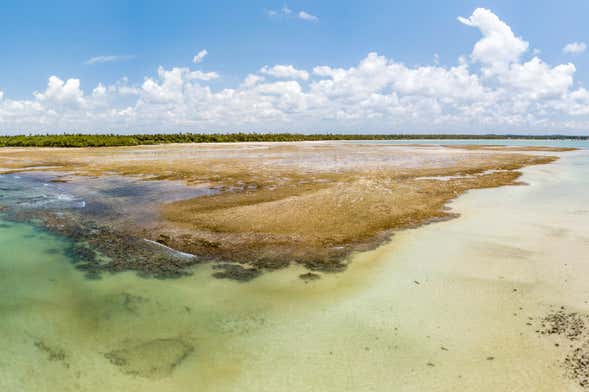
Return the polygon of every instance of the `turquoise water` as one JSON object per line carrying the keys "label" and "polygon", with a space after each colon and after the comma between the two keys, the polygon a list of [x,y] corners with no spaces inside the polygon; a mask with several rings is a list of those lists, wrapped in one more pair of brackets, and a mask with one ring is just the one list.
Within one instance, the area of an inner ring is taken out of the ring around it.
{"label": "turquoise water", "polygon": [[[589,186],[589,152],[566,153],[556,164],[526,168],[523,180],[531,185],[473,191],[455,201],[451,206],[462,218],[396,234],[392,242],[375,250],[357,255],[347,272],[306,284],[297,277],[303,271],[295,267],[268,274],[245,284],[211,278],[210,266],[196,266],[192,276],[172,280],[142,279],[132,273],[108,274],[99,280],[87,280],[66,253],[72,242],[25,224],[0,221],[0,391],[283,391],[496,391],[501,390],[528,391],[578,390],[576,384],[565,377],[557,362],[567,353],[550,341],[540,340],[526,324],[528,317],[540,317],[549,305],[564,306],[588,313],[586,276],[589,272],[589,208],[586,197]],[[10,189],[5,181],[2,196],[51,208],[64,208],[31,188]],[[588,147],[588,142],[510,141],[509,145],[550,145]],[[57,201],[75,209],[78,199],[62,198]]]}
{"label": "turquoise water", "polygon": [[386,144],[406,144],[410,145],[421,144],[446,145],[498,145],[521,146],[533,146],[556,147],[568,147],[585,149],[589,149],[589,140],[585,141],[569,140],[520,140],[516,139],[502,140],[490,140],[484,139],[462,140],[425,139],[421,139],[417,140],[385,140],[381,141],[377,140],[371,141],[350,141],[344,143],[353,143]]}

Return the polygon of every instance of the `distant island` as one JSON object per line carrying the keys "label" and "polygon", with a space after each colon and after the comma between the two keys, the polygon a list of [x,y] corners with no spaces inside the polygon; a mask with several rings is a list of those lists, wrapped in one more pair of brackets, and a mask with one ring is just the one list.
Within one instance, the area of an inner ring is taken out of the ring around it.
{"label": "distant island", "polygon": [[454,140],[458,139],[473,140],[477,139],[498,140],[502,139],[543,140],[589,140],[589,136],[549,135],[486,134],[482,135],[470,134],[343,134],[335,133],[313,134],[283,133],[214,133],[206,134],[202,133],[138,134],[123,135],[117,134],[55,134],[0,136],[0,147],[102,147],[147,145],[177,143],[217,143],[240,142],[285,142],[308,141],[357,140],[422,140],[431,139]]}

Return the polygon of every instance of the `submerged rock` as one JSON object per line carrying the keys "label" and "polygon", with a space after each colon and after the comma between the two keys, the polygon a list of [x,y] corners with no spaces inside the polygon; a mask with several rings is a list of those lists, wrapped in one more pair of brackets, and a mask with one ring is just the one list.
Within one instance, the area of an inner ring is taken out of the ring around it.
{"label": "submerged rock", "polygon": [[581,347],[577,347],[565,358],[564,363],[568,376],[578,381],[580,386],[587,388],[589,387],[589,350],[588,343],[586,343]]}
{"label": "submerged rock", "polygon": [[34,342],[34,346],[42,352],[46,354],[49,361],[56,361],[63,362],[64,366],[69,367],[69,364],[66,362],[67,356],[65,352],[62,348],[47,344],[44,340],[39,339]]}
{"label": "submerged rock", "polygon": [[167,338],[163,339],[156,339],[112,351],[104,355],[112,364],[120,368],[123,373],[151,379],[158,379],[169,377],[175,368],[189,356],[194,351],[194,347],[190,344],[178,338]]}
{"label": "submerged rock", "polygon": [[[581,387],[585,388],[589,388],[589,334],[586,326],[589,319],[589,315],[575,312],[567,312],[563,305],[559,310],[550,313],[538,320],[540,324],[536,332],[541,335],[549,336],[553,336],[559,339],[564,339],[572,350],[567,355],[562,364],[567,375],[578,382]],[[555,343],[554,347],[560,347],[560,343]]]}
{"label": "submerged rock", "polygon": [[541,319],[541,326],[537,333],[544,335],[560,335],[572,340],[577,340],[585,331],[585,322],[582,316],[576,312],[568,313],[563,310],[558,311],[550,314]]}
{"label": "submerged rock", "polygon": [[309,272],[308,273],[302,274],[298,277],[301,279],[305,281],[305,282],[318,280],[319,278],[320,280],[321,276],[315,273]]}
{"label": "submerged rock", "polygon": [[213,276],[220,279],[230,279],[242,282],[246,282],[251,280],[259,276],[263,271],[259,269],[254,267],[244,267],[240,264],[224,263],[213,265],[213,269],[218,270],[217,272],[213,273]]}
{"label": "submerged rock", "polygon": [[331,259],[323,260],[317,259],[319,260],[315,260],[305,261],[303,264],[306,268],[312,271],[327,272],[340,272],[344,271],[347,267],[346,260],[336,259]]}

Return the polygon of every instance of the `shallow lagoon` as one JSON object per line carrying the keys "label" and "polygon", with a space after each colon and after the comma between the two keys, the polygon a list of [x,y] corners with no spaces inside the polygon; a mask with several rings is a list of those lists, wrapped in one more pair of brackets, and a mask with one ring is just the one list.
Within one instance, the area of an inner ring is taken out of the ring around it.
{"label": "shallow lagoon", "polygon": [[137,391],[245,391],[536,390],[575,390],[577,383],[565,377],[559,363],[567,351],[540,337],[525,323],[544,314],[551,304],[588,312],[586,277],[589,270],[589,208],[585,197],[589,184],[589,152],[566,153],[557,164],[527,168],[523,180],[531,185],[472,191],[455,201],[451,207],[463,215],[458,219],[397,233],[389,244],[356,256],[348,271],[306,283],[297,278],[303,270],[292,268],[264,275],[248,283],[212,279],[209,265],[197,266],[192,276],[171,280],[143,279],[131,273],[104,276],[102,280],[87,280],[65,255],[68,240],[52,236],[28,225],[0,222],[0,310],[3,321],[0,325],[0,389],[8,391],[91,391],[114,390]]}

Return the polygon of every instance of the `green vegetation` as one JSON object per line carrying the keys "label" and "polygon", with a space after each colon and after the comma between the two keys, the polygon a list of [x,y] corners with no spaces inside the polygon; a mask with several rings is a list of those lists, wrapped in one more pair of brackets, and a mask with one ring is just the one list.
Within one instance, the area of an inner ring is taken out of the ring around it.
{"label": "green vegetation", "polygon": [[177,133],[173,134],[138,134],[132,135],[98,134],[93,135],[81,134],[57,134],[35,135],[0,136],[0,147],[98,147],[147,145],[171,143],[201,143],[224,142],[281,142],[335,140],[414,140],[437,139],[449,140],[454,139],[487,139],[491,140],[504,139],[553,140],[565,139],[572,140],[589,140],[589,136],[543,135],[496,135],[492,134],[484,135],[438,134],[385,134],[381,135],[371,134],[304,134],[282,133],[221,133],[207,134],[185,133]]}

